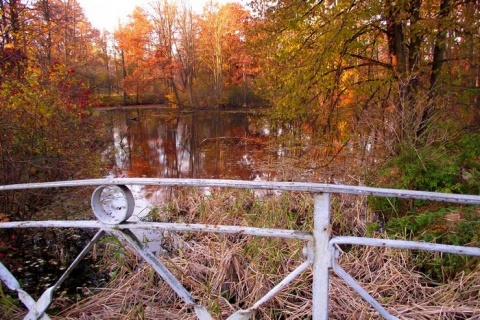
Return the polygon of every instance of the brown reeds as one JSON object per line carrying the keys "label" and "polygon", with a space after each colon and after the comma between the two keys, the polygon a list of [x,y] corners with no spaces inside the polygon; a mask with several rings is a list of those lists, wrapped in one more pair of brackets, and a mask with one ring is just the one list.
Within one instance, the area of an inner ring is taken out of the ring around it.
{"label": "brown reeds", "polygon": [[[339,260],[340,265],[391,313],[402,319],[480,319],[480,267],[469,274],[461,273],[451,282],[444,284],[434,284],[422,274],[413,270],[411,253],[407,251],[384,248],[351,248],[348,254],[344,252]],[[343,280],[333,276],[330,289],[331,317],[338,319],[369,319],[381,317],[349,288],[345,287]],[[344,301],[346,296],[351,298],[348,302]]]}
{"label": "brown reeds", "polygon": [[[304,260],[302,249],[305,244],[300,241],[198,233],[165,233],[163,243],[165,251],[158,257],[202,305],[206,306],[215,318],[224,319],[236,311],[251,306]],[[355,247],[342,248],[338,263],[390,312],[402,319],[480,319],[480,266],[468,274],[464,272],[448,283],[442,284],[434,283],[414,269],[412,252],[385,248]],[[111,248],[107,246],[104,254],[105,266],[114,277],[105,288],[92,288],[91,295],[67,307],[67,300],[57,299],[51,309],[64,309],[52,319],[196,319],[194,311],[183,303],[169,287],[152,269],[148,264],[141,260],[128,248]],[[183,201],[169,203],[167,208],[160,208],[157,219],[172,221],[179,219],[186,222],[245,225],[261,227],[294,228],[305,230],[311,229],[312,206],[310,195],[294,194],[256,197],[252,192],[240,191],[227,191],[205,197],[200,193],[181,196]],[[312,275],[309,269],[257,311],[254,319],[311,319],[312,296],[311,289]],[[381,319],[378,313],[341,279],[332,273],[330,280],[330,319]],[[336,215],[343,211],[344,222],[337,216],[339,230],[365,230],[364,226],[349,225],[367,218],[355,211],[365,206],[363,200],[359,202],[338,198],[335,205]],[[118,250],[122,251],[119,259]]]}

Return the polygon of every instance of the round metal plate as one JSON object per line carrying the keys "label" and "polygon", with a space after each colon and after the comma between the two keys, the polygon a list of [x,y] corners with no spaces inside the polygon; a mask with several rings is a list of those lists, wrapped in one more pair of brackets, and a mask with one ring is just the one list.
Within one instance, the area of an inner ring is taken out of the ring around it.
{"label": "round metal plate", "polygon": [[133,195],[130,189],[124,185],[118,185],[114,186],[100,186],[92,194],[91,202],[92,210],[99,221],[106,224],[119,224],[127,220],[133,214],[135,203]]}

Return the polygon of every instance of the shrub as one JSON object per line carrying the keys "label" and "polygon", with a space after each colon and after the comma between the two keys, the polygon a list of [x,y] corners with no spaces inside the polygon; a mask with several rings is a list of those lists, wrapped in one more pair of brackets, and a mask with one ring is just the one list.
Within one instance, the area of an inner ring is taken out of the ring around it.
{"label": "shrub", "polygon": [[[410,145],[404,145],[400,147],[400,153],[388,161],[379,171],[375,184],[385,187],[404,189],[465,194],[480,194],[480,133],[464,135],[455,141],[436,145],[430,145],[417,149]],[[372,209],[383,214],[387,217],[402,215],[412,212],[416,206],[424,204],[426,202],[395,199],[371,199]]]}
{"label": "shrub", "polygon": [[[95,104],[89,93],[73,76],[72,71],[66,71],[59,68],[46,75],[32,67],[24,79],[16,79],[0,83],[0,160],[1,185],[9,184],[64,180],[94,176],[100,174],[100,152],[103,148],[101,141],[95,137],[96,120],[92,110]],[[36,210],[53,198],[50,190],[35,192],[3,192],[0,196],[0,212],[7,212],[14,219],[31,216]]]}
{"label": "shrub", "polygon": [[[474,207],[453,207],[449,208],[444,208],[434,211],[428,211],[418,214],[405,216],[391,219],[385,224],[385,229],[389,235],[397,238],[453,245],[468,246],[480,246],[480,212]],[[480,261],[478,258],[453,254],[444,254],[420,251],[415,253],[414,264],[418,270],[424,273],[436,281],[440,281],[445,282],[455,277],[455,275],[461,271],[473,271]]]}

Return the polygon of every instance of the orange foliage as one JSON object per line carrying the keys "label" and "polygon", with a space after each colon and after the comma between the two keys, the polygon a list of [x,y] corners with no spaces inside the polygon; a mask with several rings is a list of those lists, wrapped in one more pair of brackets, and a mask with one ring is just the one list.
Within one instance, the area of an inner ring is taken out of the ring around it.
{"label": "orange foliage", "polygon": [[152,49],[151,45],[151,39],[153,31],[153,26],[149,20],[146,11],[137,6],[130,17],[131,21],[124,26],[120,26],[114,35],[119,49],[123,54],[124,60],[122,63],[125,71],[123,82],[124,90],[137,96],[143,94],[148,91],[149,87],[156,76],[156,71],[155,66],[160,63],[162,56]]}

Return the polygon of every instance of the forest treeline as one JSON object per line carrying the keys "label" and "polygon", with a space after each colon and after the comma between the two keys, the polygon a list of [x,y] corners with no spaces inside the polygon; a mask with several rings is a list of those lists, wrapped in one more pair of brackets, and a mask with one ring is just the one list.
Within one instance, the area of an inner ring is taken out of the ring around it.
{"label": "forest treeline", "polygon": [[437,191],[479,193],[480,53],[480,3],[472,0],[299,1],[295,0],[270,1],[254,0],[245,7],[237,3],[218,4],[211,0],[200,13],[194,12],[187,1],[153,0],[148,8],[136,7],[126,22],[122,23],[111,33],[93,28],[77,1],[55,0],[0,0],[0,103],[2,184],[81,177],[75,160],[86,162],[70,153],[98,154],[99,145],[92,139],[95,126],[92,109],[102,103],[168,103],[172,108],[267,106],[276,127],[272,128],[278,138],[285,138],[283,146],[307,171],[336,165],[335,158],[349,159],[345,169],[354,169],[360,177],[353,179],[360,183]]}
{"label": "forest treeline", "polygon": [[7,74],[20,76],[22,65],[36,66],[45,73],[53,67],[61,66],[69,71],[93,93],[103,95],[105,102],[128,104],[173,102],[181,106],[205,106],[230,105],[241,106],[257,102],[248,82],[258,74],[258,68],[247,45],[245,32],[253,22],[249,12],[239,4],[232,3],[221,6],[213,2],[206,6],[201,14],[194,13],[190,5],[185,2],[179,3],[163,0],[152,1],[148,8],[136,7],[125,23],[121,24],[112,32],[94,29],[86,18],[82,9],[76,1],[49,0],[31,1],[18,1],[2,0],[0,9],[2,18],[2,37],[0,45],[3,69]]}

